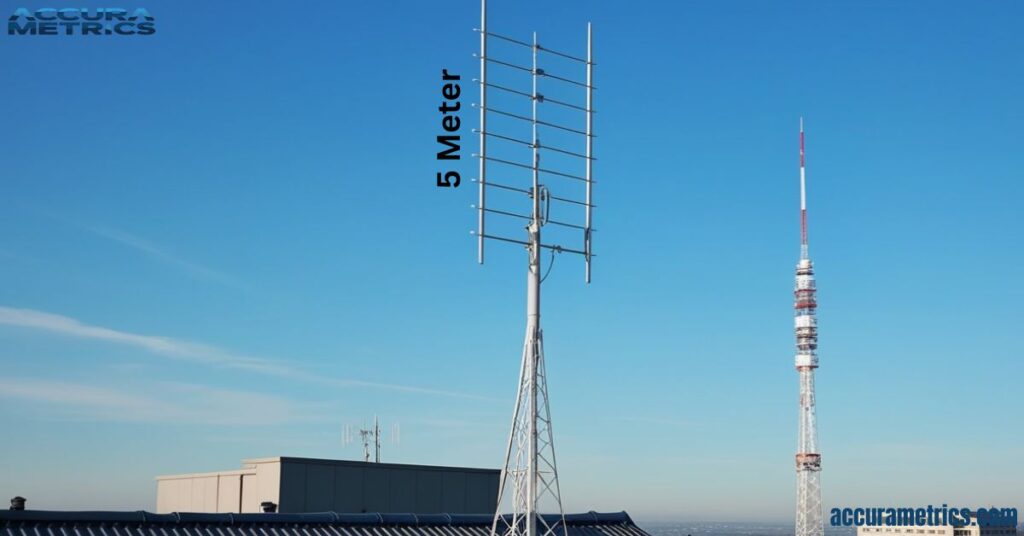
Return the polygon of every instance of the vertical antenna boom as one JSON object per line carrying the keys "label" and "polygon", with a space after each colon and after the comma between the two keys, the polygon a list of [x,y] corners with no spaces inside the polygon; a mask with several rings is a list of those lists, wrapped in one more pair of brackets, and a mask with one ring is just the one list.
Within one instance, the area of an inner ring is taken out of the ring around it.
{"label": "vertical antenna boom", "polygon": [[486,193],[486,116],[487,104],[486,100],[487,80],[487,15],[486,0],[481,0],[480,55],[479,53],[480,69],[479,137],[480,155],[479,159],[478,196],[478,228],[477,232],[478,244],[478,263],[483,264],[484,259]]}
{"label": "vertical antenna boom", "polygon": [[586,187],[586,211],[584,237],[585,247],[585,283],[591,283],[591,276],[592,202],[592,166],[593,160],[592,156],[593,128],[593,82],[592,35],[592,25],[588,22],[587,29],[586,87],[586,150],[585,169]]}
{"label": "vertical antenna boom", "polygon": [[807,221],[806,214],[806,184],[805,161],[804,132],[803,119],[801,116],[800,121],[799,143],[800,145],[800,182],[801,236],[801,259],[808,259],[808,254]]}

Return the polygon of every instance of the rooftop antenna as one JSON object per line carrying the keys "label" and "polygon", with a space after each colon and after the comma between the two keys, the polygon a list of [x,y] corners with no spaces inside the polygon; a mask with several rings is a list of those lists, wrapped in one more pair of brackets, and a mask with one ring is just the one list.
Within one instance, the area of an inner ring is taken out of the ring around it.
{"label": "rooftop antenna", "polygon": [[[490,536],[549,536],[565,521],[557,472],[540,318],[541,285],[551,270],[556,254],[571,253],[584,257],[584,282],[591,282],[593,203],[593,79],[592,28],[588,22],[585,58],[540,45],[536,32],[529,41],[490,32],[487,23],[487,0],[481,0],[480,51],[479,108],[479,163],[477,216],[478,263],[483,263],[486,239],[523,246],[527,254],[527,325],[516,400]],[[539,516],[539,507],[557,508],[557,518]],[[511,514],[503,517],[501,511],[507,493],[511,499]],[[525,237],[517,238],[513,222],[525,223]],[[497,181],[488,177],[488,164],[498,165]],[[542,252],[551,252],[547,271],[542,270]],[[492,216],[498,230],[486,226],[488,214]],[[490,193],[505,205],[491,205]],[[547,241],[541,241],[542,227]]]}
{"label": "rooftop antenna", "polygon": [[375,414],[374,418],[374,422],[373,435],[375,447],[375,463],[380,463],[380,430],[378,417]]}
{"label": "rooftop antenna", "polygon": [[350,425],[345,425],[342,430],[342,437],[341,444],[342,442],[342,447],[346,447],[354,441],[353,433],[352,429]]}
{"label": "rooftop antenna", "polygon": [[[381,439],[381,431],[378,417],[375,414],[372,428],[367,428],[364,424],[358,431],[363,447],[363,456],[364,462],[370,462],[372,456],[374,463],[380,463]],[[343,430],[342,443],[344,447],[353,442],[354,438],[353,428],[347,424]],[[391,442],[394,446],[400,444],[400,428],[398,423],[393,423],[391,430]]]}
{"label": "rooftop antenna", "polygon": [[[364,462],[370,462],[371,456],[371,440],[375,442],[375,433],[374,429],[365,428],[365,423],[364,427],[360,428],[359,431],[363,446],[364,458]],[[378,463],[379,461],[379,450],[378,452]]]}

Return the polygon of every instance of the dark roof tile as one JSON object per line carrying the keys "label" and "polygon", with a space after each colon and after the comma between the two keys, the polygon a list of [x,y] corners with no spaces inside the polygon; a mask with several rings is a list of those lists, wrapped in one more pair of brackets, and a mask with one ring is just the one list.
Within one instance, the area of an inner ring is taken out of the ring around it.
{"label": "dark roof tile", "polygon": [[[288,513],[241,514],[187,513],[157,514],[143,511],[127,512],[87,511],[82,512],[26,510],[22,511],[0,511],[0,536],[67,536],[71,535],[92,536],[251,536],[297,536],[362,534],[369,536],[437,536],[438,532],[451,536],[485,536],[489,534],[493,518],[489,515],[449,514],[416,515],[412,514],[341,513],[331,512],[292,514]],[[565,515],[569,536],[648,536],[625,512],[611,513],[589,513]],[[552,524],[559,520],[557,515],[544,515],[545,519]],[[563,530],[557,530],[558,536],[566,536]],[[503,520],[508,524],[508,515]]]}

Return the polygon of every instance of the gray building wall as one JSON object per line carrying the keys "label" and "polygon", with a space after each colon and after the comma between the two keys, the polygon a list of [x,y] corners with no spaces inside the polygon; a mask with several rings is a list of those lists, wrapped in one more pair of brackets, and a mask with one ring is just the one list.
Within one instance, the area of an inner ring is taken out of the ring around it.
{"label": "gray building wall", "polygon": [[496,506],[499,475],[499,470],[422,466],[294,458],[281,458],[280,512],[308,512],[325,511],[348,512],[443,513],[491,513]]}
{"label": "gray building wall", "polygon": [[157,512],[260,512],[260,502],[271,501],[278,505],[278,512],[288,513],[331,511],[349,513],[370,512],[393,513],[491,513],[496,505],[500,470],[396,464],[381,464],[340,460],[276,457],[245,460],[243,469],[210,473],[175,475],[157,477]]}

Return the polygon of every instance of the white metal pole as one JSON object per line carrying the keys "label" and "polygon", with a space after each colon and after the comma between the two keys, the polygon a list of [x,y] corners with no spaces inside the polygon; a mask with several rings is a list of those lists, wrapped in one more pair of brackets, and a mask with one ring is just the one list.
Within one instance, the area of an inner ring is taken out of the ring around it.
{"label": "white metal pole", "polygon": [[592,26],[588,21],[587,33],[586,92],[586,150],[585,154],[586,178],[586,211],[585,226],[586,230],[585,243],[585,283],[591,283],[591,268],[592,212],[592,147],[593,107],[592,96],[593,92],[592,67]]}
{"label": "white metal pole", "polygon": [[483,264],[484,260],[485,224],[486,172],[486,125],[487,63],[487,9],[486,0],[481,0],[480,55],[480,101],[479,106],[480,120],[479,143],[480,147],[478,197],[478,263]]}
{"label": "white metal pole", "polygon": [[804,132],[803,119],[801,116],[799,121],[800,143],[800,181],[801,185],[800,194],[800,206],[801,210],[806,210],[806,198],[805,175],[805,160],[804,137]]}
{"label": "white metal pole", "polygon": [[807,233],[806,191],[805,153],[804,142],[804,130],[803,119],[801,116],[800,121],[800,193],[801,227],[801,260],[809,259]]}
{"label": "white metal pole", "polygon": [[538,354],[538,343],[540,327],[541,216],[541,187],[539,181],[539,148],[537,115],[538,97],[537,62],[537,35],[534,31],[532,53],[532,150],[533,158],[532,181],[533,207],[530,228],[530,267],[528,277],[528,324],[530,332],[529,381],[529,408],[528,439],[529,443],[527,481],[526,536],[536,536],[536,517],[538,477],[538,447],[537,426],[538,408],[537,404]]}

